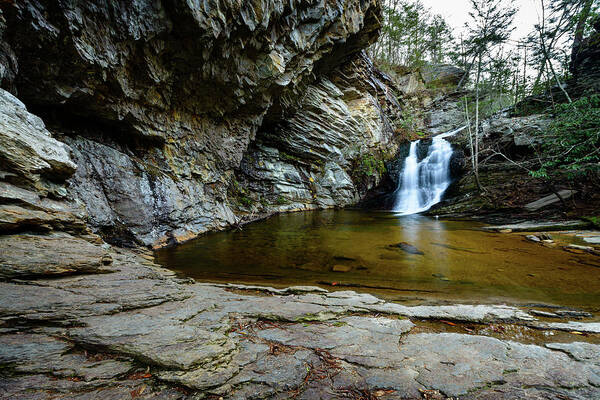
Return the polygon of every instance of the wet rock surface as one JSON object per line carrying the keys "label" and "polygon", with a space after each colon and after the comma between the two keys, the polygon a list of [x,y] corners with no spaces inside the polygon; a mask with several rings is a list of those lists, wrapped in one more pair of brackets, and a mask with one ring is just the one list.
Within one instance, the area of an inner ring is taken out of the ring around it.
{"label": "wet rock surface", "polygon": [[481,229],[492,231],[511,230],[509,231],[520,232],[545,231],[557,231],[573,229],[581,229],[589,227],[591,224],[588,222],[580,220],[568,220],[566,221],[526,221],[513,224],[488,226]]}
{"label": "wet rock surface", "polygon": [[[424,390],[461,398],[513,398],[520,396],[536,398],[592,398],[600,394],[599,345],[585,342],[553,343],[550,336],[545,346],[524,344],[475,334],[423,332],[422,320],[493,324],[519,324],[540,329],[600,333],[599,324],[582,321],[543,322],[522,309],[508,306],[458,305],[438,306],[408,306],[386,302],[372,295],[348,291],[328,292],[320,288],[296,287],[284,289],[196,283],[178,277],[152,263],[147,254],[90,243],[84,239],[72,237],[72,248],[88,252],[88,244],[111,256],[113,272],[0,283],[0,362],[5,373],[0,380],[0,394],[13,398],[107,398],[106,396],[146,398],[191,398],[200,394],[228,398],[342,398],[350,393],[383,393],[385,398],[420,398]],[[38,257],[46,257],[49,264],[56,262],[41,250]]]}

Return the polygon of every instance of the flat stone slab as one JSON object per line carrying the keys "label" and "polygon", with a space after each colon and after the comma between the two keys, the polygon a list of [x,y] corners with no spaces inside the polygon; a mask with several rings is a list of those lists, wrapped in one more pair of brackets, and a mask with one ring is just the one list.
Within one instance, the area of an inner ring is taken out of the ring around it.
{"label": "flat stone slab", "polygon": [[586,323],[587,322],[568,321],[570,322],[562,323],[556,322],[544,324],[540,324],[539,327],[555,330],[567,331],[571,331],[585,333],[600,334],[600,323],[596,322],[592,322]]}
{"label": "flat stone slab", "polygon": [[596,236],[591,236],[583,237],[582,239],[586,242],[592,244],[600,244],[600,235]]}
{"label": "flat stone slab", "polygon": [[480,229],[491,231],[505,231],[503,230],[518,232],[556,231],[578,229],[583,229],[587,228],[591,225],[589,222],[578,220],[572,220],[568,221],[531,221],[514,224],[487,226]]}
{"label": "flat stone slab", "polygon": [[533,212],[553,204],[560,203],[561,199],[564,200],[568,199],[578,192],[574,190],[562,190],[558,192],[558,196],[554,193],[530,203],[524,206],[525,209]]}
{"label": "flat stone slab", "polygon": [[77,377],[83,381],[108,380],[124,375],[133,369],[133,365],[129,360],[103,359],[98,360],[90,359],[80,352],[73,352],[73,347],[71,343],[41,334],[10,334],[0,336],[0,365],[4,365],[20,373],[45,373],[60,377]]}
{"label": "flat stone slab", "polygon": [[113,258],[99,245],[95,245],[85,240],[64,233],[49,235],[12,235],[0,236],[0,278],[6,279],[39,277],[80,273],[100,273],[115,271],[110,266]]}

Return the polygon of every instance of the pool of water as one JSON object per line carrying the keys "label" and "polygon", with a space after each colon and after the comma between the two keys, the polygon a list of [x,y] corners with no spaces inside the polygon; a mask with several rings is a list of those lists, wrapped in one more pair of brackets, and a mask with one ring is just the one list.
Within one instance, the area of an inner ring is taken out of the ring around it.
{"label": "pool of water", "polygon": [[[506,234],[481,231],[481,224],[468,221],[447,221],[421,216],[398,216],[391,213],[344,210],[284,214],[231,231],[209,234],[179,246],[157,251],[157,260],[166,267],[200,281],[254,284],[282,287],[293,285],[317,285],[331,290],[346,289],[369,292],[391,300],[413,304],[455,302],[474,303],[543,304],[581,308],[594,312],[600,311],[600,257],[584,254],[574,254],[564,251],[560,245],[550,248],[526,241],[523,234],[516,233]],[[560,235],[554,235],[559,244],[562,239]]]}

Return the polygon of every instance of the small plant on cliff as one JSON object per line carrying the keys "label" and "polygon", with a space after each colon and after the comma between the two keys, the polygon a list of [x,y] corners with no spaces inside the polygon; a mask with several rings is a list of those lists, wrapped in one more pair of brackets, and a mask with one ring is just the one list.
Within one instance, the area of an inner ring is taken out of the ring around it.
{"label": "small plant on cliff", "polygon": [[290,201],[288,200],[284,197],[280,195],[280,196],[277,197],[275,204],[278,205],[285,205],[290,204]]}
{"label": "small plant on cliff", "polygon": [[426,134],[418,130],[419,124],[419,120],[423,118],[420,111],[407,108],[402,111],[401,119],[397,125],[398,129],[397,132],[403,135],[407,139],[411,140],[415,140],[423,137]]}
{"label": "small plant on cliff", "polygon": [[369,177],[375,175],[376,173],[380,175],[384,173],[386,170],[384,162],[381,160],[376,159],[373,155],[367,155],[362,158],[361,162],[360,171],[363,175],[365,175]]}
{"label": "small plant on cliff", "polygon": [[245,195],[241,195],[243,196],[239,196],[237,200],[238,200],[239,204],[243,205],[245,207],[250,207],[254,204],[254,200],[251,198]]}
{"label": "small plant on cliff", "polygon": [[289,154],[283,151],[280,151],[279,154],[281,160],[291,163],[296,163],[300,161],[300,158],[296,156]]}
{"label": "small plant on cliff", "polygon": [[252,207],[256,201],[250,197],[248,191],[239,183],[235,177],[234,177],[228,189],[228,193],[230,198],[234,200],[238,205],[248,208]]}
{"label": "small plant on cliff", "polygon": [[569,104],[562,104],[557,106],[554,120],[544,135],[543,153],[544,159],[541,168],[531,173],[535,177],[547,178],[556,173],[566,171],[570,177],[586,175],[591,178],[600,176],[600,95],[593,95],[576,100]]}

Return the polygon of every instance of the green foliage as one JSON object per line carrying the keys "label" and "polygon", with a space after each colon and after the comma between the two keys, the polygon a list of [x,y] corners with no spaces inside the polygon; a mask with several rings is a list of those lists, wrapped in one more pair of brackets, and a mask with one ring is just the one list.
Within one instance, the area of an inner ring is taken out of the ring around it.
{"label": "green foliage", "polygon": [[244,206],[246,207],[250,207],[254,204],[254,200],[251,198],[245,195],[242,195],[237,198],[239,203]]}
{"label": "green foliage", "polygon": [[289,154],[283,151],[280,151],[279,153],[280,159],[286,161],[290,163],[296,163],[300,161],[299,157]]}
{"label": "green foliage", "polygon": [[286,205],[290,203],[286,198],[280,195],[276,200],[276,205]]}
{"label": "green foliage", "polygon": [[587,216],[589,217],[585,217],[581,218],[583,219],[592,223],[592,224],[595,228],[600,229],[600,216]]}
{"label": "green foliage", "polygon": [[418,121],[417,117],[413,111],[405,108],[402,112],[401,119],[399,122],[399,126],[401,129],[410,133],[416,131],[417,125],[417,121]]}
{"label": "green foliage", "polygon": [[363,157],[360,164],[360,172],[364,175],[370,177],[376,174],[382,175],[386,170],[383,160],[376,159],[374,156],[369,154]]}
{"label": "green foliage", "polygon": [[233,178],[231,183],[228,189],[229,195],[233,198],[236,203],[244,207],[248,208],[254,206],[255,200],[249,196],[247,190],[236,180],[238,179]]}
{"label": "green foliage", "polygon": [[571,178],[583,175],[600,173],[600,95],[593,95],[589,97],[581,98],[570,104],[561,104],[556,107],[554,120],[544,135],[543,154],[545,160],[540,168],[530,174],[535,177],[548,178],[555,173],[566,171]]}
{"label": "green foliage", "polygon": [[434,14],[419,0],[415,1],[399,0],[382,0],[383,14],[382,29],[379,41],[370,50],[373,57],[380,63],[387,63],[417,67],[423,66],[427,62],[436,64],[444,62],[448,49],[451,45],[452,37],[450,27],[441,15]]}
{"label": "green foliage", "polygon": [[414,140],[425,137],[427,135],[425,132],[419,131],[419,122],[422,118],[422,111],[407,107],[402,110],[401,117],[396,123],[396,132],[402,134],[404,138],[410,140]]}

